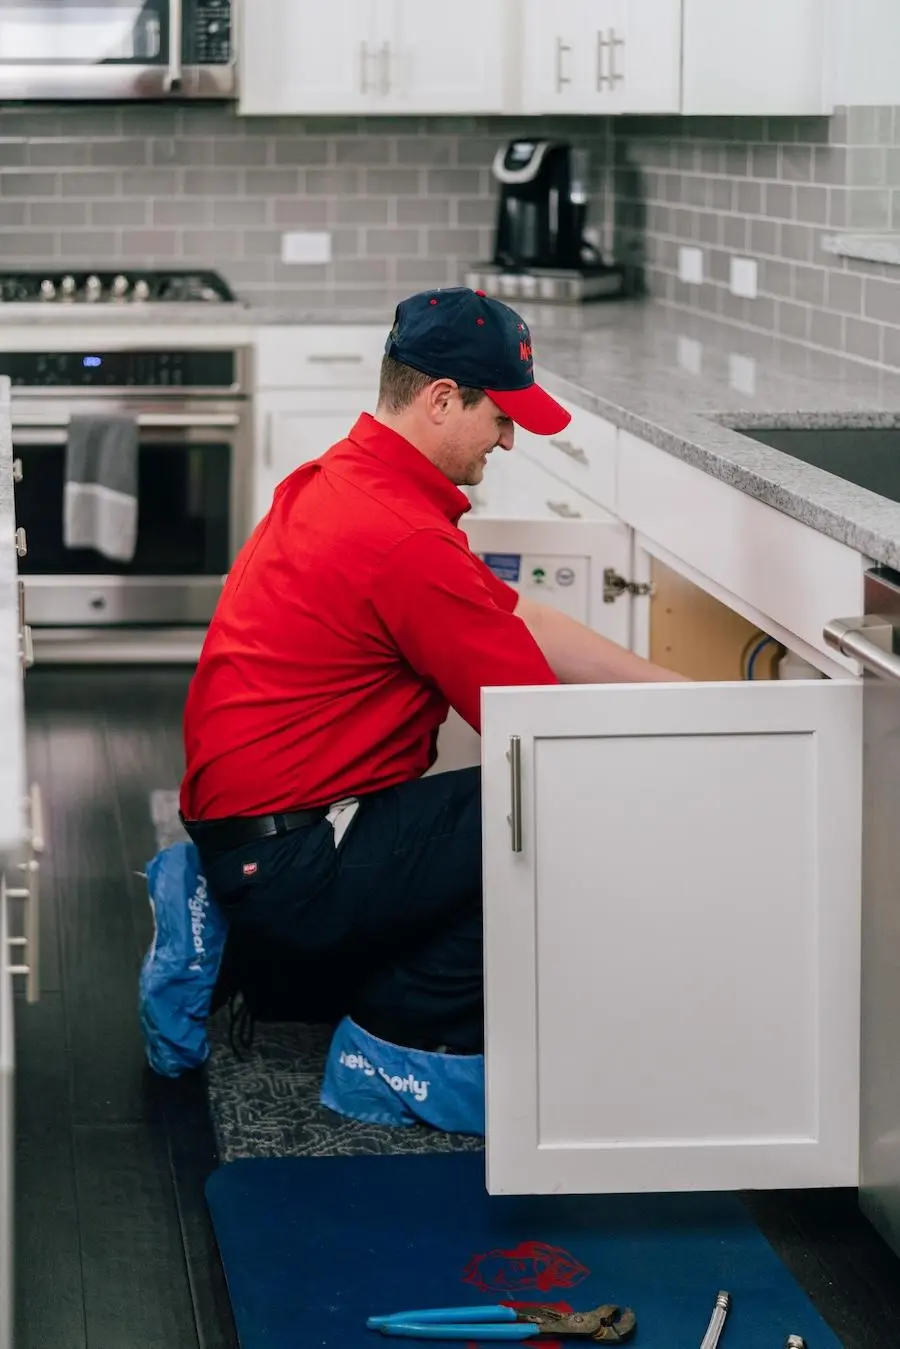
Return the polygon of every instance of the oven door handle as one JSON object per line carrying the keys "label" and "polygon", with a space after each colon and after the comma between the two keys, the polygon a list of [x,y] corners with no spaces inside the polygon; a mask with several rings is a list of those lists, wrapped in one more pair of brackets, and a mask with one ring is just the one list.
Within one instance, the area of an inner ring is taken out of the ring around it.
{"label": "oven door handle", "polygon": [[[151,413],[139,415],[136,419],[139,430],[203,430],[234,429],[238,427],[240,418],[235,414],[200,414],[196,415]],[[40,439],[47,440],[45,432],[58,432],[59,441],[64,441],[70,419],[63,415],[47,416],[13,413],[13,438],[24,444],[24,439],[17,432],[40,432],[41,436],[28,436],[33,443]]]}
{"label": "oven door handle", "polygon": [[900,683],[900,659],[893,651],[894,626],[889,617],[871,614],[857,617],[832,619],[825,625],[823,633],[825,643],[844,655],[858,659],[867,671],[891,682]]}

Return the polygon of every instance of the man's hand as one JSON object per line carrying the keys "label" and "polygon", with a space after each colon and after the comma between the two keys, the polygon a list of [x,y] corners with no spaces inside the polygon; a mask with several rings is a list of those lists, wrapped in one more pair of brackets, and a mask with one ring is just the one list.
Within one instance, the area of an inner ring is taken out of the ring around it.
{"label": "man's hand", "polygon": [[514,611],[525,623],[560,682],[585,684],[593,683],[690,682],[685,677],[638,656],[572,618],[547,605],[521,596]]}

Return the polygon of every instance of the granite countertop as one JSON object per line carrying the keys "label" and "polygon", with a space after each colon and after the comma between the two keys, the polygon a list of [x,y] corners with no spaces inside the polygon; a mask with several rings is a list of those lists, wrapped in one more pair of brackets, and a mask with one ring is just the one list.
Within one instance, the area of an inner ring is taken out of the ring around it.
{"label": "granite countertop", "polygon": [[18,573],[14,539],[15,522],[9,394],[9,379],[0,376],[0,717],[3,749],[0,755],[0,866],[17,851],[23,839],[23,807],[25,791],[23,687],[20,659],[18,611]]}
{"label": "granite countertop", "polygon": [[[900,568],[900,505],[739,434],[735,427],[900,427],[900,374],[711,318],[687,313],[648,298],[572,306],[520,303],[518,307],[531,325],[539,377],[556,393],[880,562]],[[169,336],[179,328],[204,329],[202,341],[252,343],[255,330],[268,326],[372,325],[386,333],[398,296],[388,289],[347,300],[316,295],[269,306],[176,304],[150,307],[0,305],[0,331],[10,328],[9,346],[34,346],[36,329],[42,346],[50,326],[69,342],[75,329],[155,329]]]}
{"label": "granite countertop", "polygon": [[567,315],[520,306],[532,328],[536,363],[547,389],[872,558],[900,570],[900,505],[740,434],[736,428],[900,427],[900,374],[648,301],[604,303]]}

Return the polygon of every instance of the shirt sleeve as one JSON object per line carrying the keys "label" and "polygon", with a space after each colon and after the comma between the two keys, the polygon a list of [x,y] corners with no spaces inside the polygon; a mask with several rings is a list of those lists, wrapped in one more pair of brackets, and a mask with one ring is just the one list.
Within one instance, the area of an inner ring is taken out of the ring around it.
{"label": "shirt sleeve", "polygon": [[480,733],[480,695],[482,687],[557,684],[558,680],[525,623],[512,612],[518,596],[512,588],[497,580],[470,551],[463,535],[458,541],[441,530],[420,530],[392,548],[375,580],[372,597],[376,612],[406,661],[417,673],[437,686],[458,714]]}

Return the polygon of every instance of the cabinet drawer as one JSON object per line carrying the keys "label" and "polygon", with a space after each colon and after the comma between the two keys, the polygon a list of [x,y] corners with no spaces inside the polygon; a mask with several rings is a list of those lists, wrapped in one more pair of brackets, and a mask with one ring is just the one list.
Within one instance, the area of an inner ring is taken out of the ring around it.
{"label": "cabinet drawer", "polygon": [[489,460],[483,481],[475,487],[465,489],[472,502],[470,517],[479,518],[547,520],[583,519],[609,521],[614,518],[593,500],[515,449],[508,453],[496,449]]}
{"label": "cabinet drawer", "polygon": [[650,552],[655,544],[742,603],[732,605],[740,612],[748,608],[786,629],[820,653],[855,672],[855,662],[837,656],[824,642],[823,627],[832,617],[863,612],[863,559],[856,551],[631,435],[620,431],[618,481],[620,515],[644,538]]}
{"label": "cabinet drawer", "polygon": [[516,429],[516,448],[524,456],[609,510],[616,510],[616,479],[617,427],[601,418],[560,400],[573,416],[569,426],[557,436],[547,437],[535,435]]}
{"label": "cabinet drawer", "polygon": [[256,388],[372,388],[375,394],[388,327],[336,324],[302,328],[290,326],[259,329],[256,346]]}

